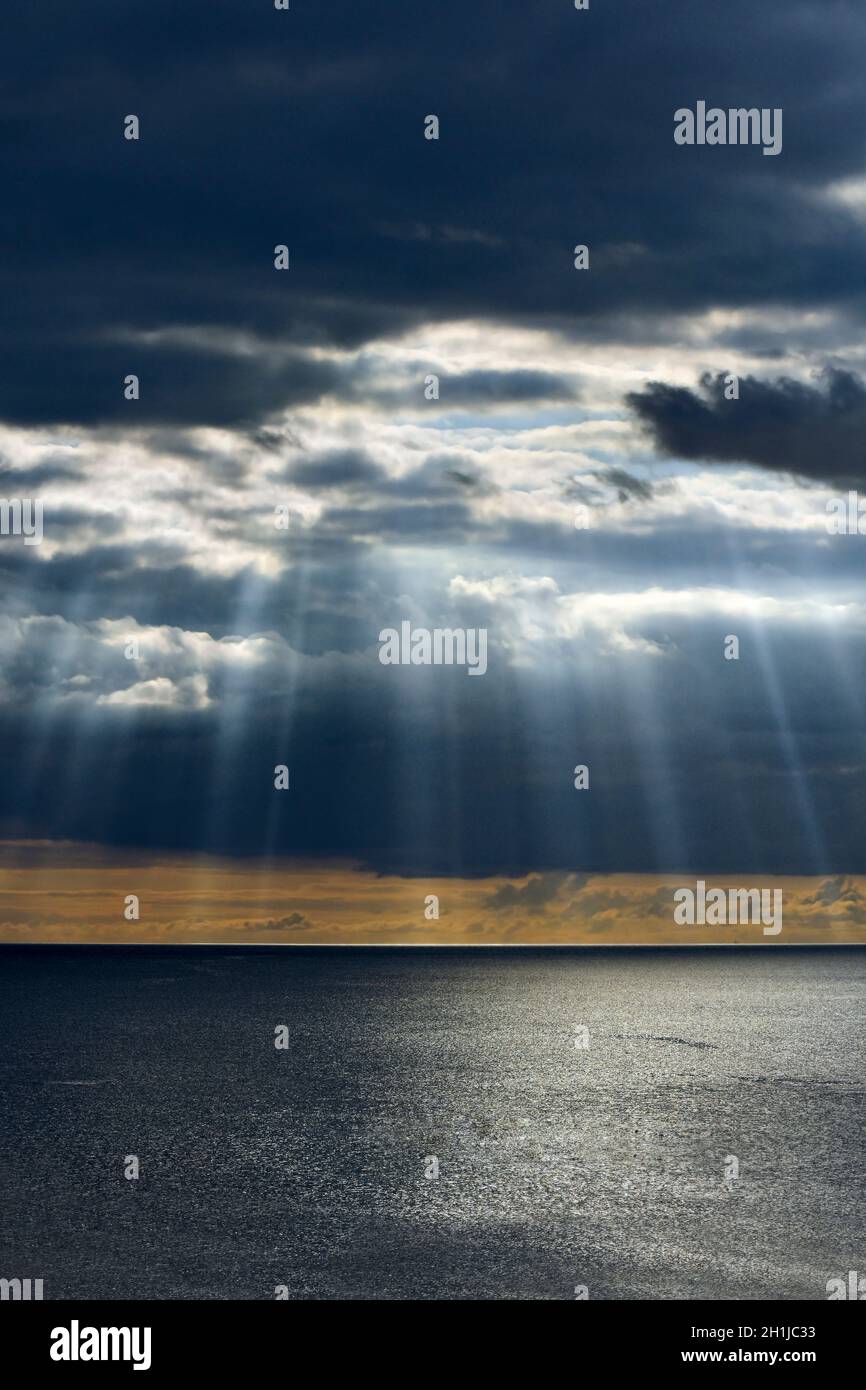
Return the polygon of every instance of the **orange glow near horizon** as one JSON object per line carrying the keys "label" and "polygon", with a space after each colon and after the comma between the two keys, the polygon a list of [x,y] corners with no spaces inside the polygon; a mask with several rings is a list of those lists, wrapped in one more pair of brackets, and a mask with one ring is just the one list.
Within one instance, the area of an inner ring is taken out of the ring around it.
{"label": "orange glow near horizon", "polygon": [[[678,926],[674,920],[674,891],[696,885],[693,877],[670,875],[537,873],[521,878],[411,878],[379,874],[345,861],[269,861],[148,853],[61,842],[8,841],[0,845],[0,941],[61,943],[454,944],[646,945],[725,944],[866,944],[866,879],[857,876],[826,878],[704,875],[707,887],[782,889],[783,931],[765,937],[760,924]],[[128,898],[138,898],[139,919],[126,918]],[[432,916],[434,896],[438,901],[438,918]]]}

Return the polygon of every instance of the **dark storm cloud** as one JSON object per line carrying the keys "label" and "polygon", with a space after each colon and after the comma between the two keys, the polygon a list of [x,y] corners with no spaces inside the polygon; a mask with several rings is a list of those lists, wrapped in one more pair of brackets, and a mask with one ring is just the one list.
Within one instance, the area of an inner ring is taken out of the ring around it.
{"label": "dark storm cloud", "polygon": [[314,924],[302,914],[296,911],[280,919],[270,919],[262,921],[245,922],[243,927],[268,930],[280,930],[292,929],[296,931],[312,929]]}
{"label": "dark storm cloud", "polygon": [[303,443],[299,435],[288,426],[282,425],[279,429],[263,428],[253,431],[250,436],[251,441],[261,449],[274,453],[280,453],[286,448],[303,448]]}
{"label": "dark storm cloud", "polygon": [[390,480],[389,491],[391,495],[408,499],[413,498],[424,500],[440,497],[471,494],[474,498],[491,496],[500,491],[496,482],[488,476],[479,472],[477,462],[465,454],[458,451],[431,452],[422,464],[399,477]]}
{"label": "dark storm cloud", "polygon": [[519,908],[532,914],[542,912],[554,900],[558,897],[562,888],[570,876],[563,873],[552,873],[541,877],[533,874],[523,887],[507,883],[490,893],[485,901],[490,909],[510,911]]}
{"label": "dark storm cloud", "polygon": [[25,489],[36,489],[49,484],[78,481],[82,476],[79,472],[63,463],[47,460],[42,463],[23,467],[11,468],[4,466],[0,461],[0,491],[3,495],[18,494]]}
{"label": "dark storm cloud", "polygon": [[805,906],[813,905],[828,906],[839,903],[844,903],[850,907],[859,909],[866,906],[866,899],[860,889],[843,874],[823,882],[813,895],[808,895],[803,899]]}
{"label": "dark storm cloud", "polygon": [[[417,406],[423,399],[424,375],[430,364],[419,364],[416,382],[392,390],[373,380],[366,362],[338,362],[299,351],[273,351],[263,345],[221,351],[208,343],[206,333],[196,345],[142,341],[69,343],[43,334],[29,346],[20,335],[0,337],[0,420],[27,427],[59,421],[85,426],[132,430],[140,426],[209,426],[250,430],[263,447],[274,449],[282,436],[290,444],[293,436],[253,428],[288,409],[317,403],[325,397],[384,410]],[[555,373],[489,370],[446,376],[442,383],[449,407],[490,406],[576,399],[574,383]],[[153,445],[184,457],[203,457],[199,447],[165,427],[150,434]],[[131,374],[139,378],[138,399],[126,399],[126,377]]]}
{"label": "dark storm cloud", "polygon": [[[441,373],[440,378],[440,398],[443,406],[448,409],[534,403],[576,401],[579,393],[576,381],[564,374],[523,369],[501,370],[479,370],[460,373]],[[354,395],[381,408],[408,407],[419,403],[430,364],[418,361],[414,366],[417,381],[398,390],[378,388],[358,374],[354,381]],[[344,396],[351,400],[351,394],[347,389]]]}
{"label": "dark storm cloud", "polygon": [[[390,473],[363,449],[341,449],[311,456],[291,464],[278,476],[318,497],[340,492],[352,505],[343,502],[326,506],[314,529],[300,537],[301,554],[312,555],[320,545],[341,536],[395,543],[420,533],[428,535],[429,545],[439,547],[488,534],[491,539],[502,532],[501,525],[487,523],[473,511],[468,500],[497,495],[496,484],[472,471],[474,465],[463,453],[447,451],[429,455],[422,464],[398,476]],[[261,534],[261,515],[253,517],[253,526]],[[294,532],[294,556],[298,559],[298,532]]]}
{"label": "dark storm cloud", "polygon": [[509,372],[485,371],[467,372],[447,379],[445,386],[445,402],[449,407],[453,404],[478,404],[486,402],[509,403],[523,403],[535,401],[567,401],[576,399],[576,386],[565,377],[556,373],[525,370],[514,370]]}
{"label": "dark storm cloud", "polygon": [[815,386],[784,378],[769,382],[746,376],[739,381],[739,399],[725,400],[725,375],[702,376],[700,392],[655,381],[627,397],[627,402],[650,431],[660,452],[680,459],[756,464],[769,469],[838,485],[861,483],[866,477],[866,385],[850,372],[828,369]]}
{"label": "dark storm cloud", "polygon": [[[811,544],[754,529],[731,554],[722,528],[661,517],[651,534],[576,532],[528,492],[497,513],[509,469],[445,444],[421,456],[394,433],[386,451],[323,448],[305,409],[323,402],[391,413],[424,400],[418,338],[386,371],[374,350],[351,362],[321,349],[354,349],[450,318],[486,320],[492,357],[498,324],[561,329],[560,370],[486,363],[459,372],[440,362],[440,412],[587,400],[579,345],[680,341],[684,315],[727,307],[761,309],[760,326],[724,330],[745,351],[832,350],[835,316],[863,320],[866,259],[862,226],[819,192],[827,180],[861,173],[866,144],[862,9],[791,0],[735,0],[721,8],[624,0],[579,14],[568,4],[441,0],[434,6],[330,0],[281,12],[245,1],[49,4],[7,15],[0,223],[0,421],[84,423],[112,445],[132,434],[149,449],[158,482],[129,516],[87,461],[88,501],[45,517],[78,552],[0,545],[7,641],[0,676],[0,833],[236,852],[351,856],[386,871],[462,873],[597,870],[853,871],[862,867],[861,746],[844,681],[824,689],[840,651],[809,621],[754,642],[735,674],[720,663],[721,616],[636,618],[624,636],[657,643],[663,656],[598,664],[576,630],[529,647],[519,672],[495,602],[469,597],[460,614],[491,627],[491,672],[476,682],[457,670],[390,670],[375,660],[379,628],[406,618],[453,624],[449,585],[458,575],[552,576],[563,595],[707,582],[738,584],[772,574],[779,589],[820,579]],[[741,383],[742,433],[733,440],[712,389],[678,402],[695,448],[750,449],[781,470],[769,432],[797,443],[805,476],[816,475],[818,416],[848,468],[861,407],[856,380],[836,372],[821,388]],[[672,112],[696,101],[784,107],[785,151],[676,148]],[[257,448],[279,481],[306,489],[324,510],[280,538],[249,502]],[[583,496],[614,511],[648,512],[662,488],[619,466],[595,473]],[[177,629],[139,671],[85,626],[109,618]],[[682,430],[663,384],[631,402],[661,440]],[[203,424],[236,431],[232,456],[212,454],[186,431]],[[233,667],[218,640],[274,632]],[[842,544],[827,563],[850,590],[861,561]],[[592,795],[575,793],[570,770],[591,740]],[[549,882],[535,879],[498,906],[530,909]],[[846,655],[852,692],[863,688],[862,646],[855,636]],[[292,796],[274,796],[273,767],[291,765]],[[771,309],[824,309],[817,328]],[[573,270],[572,246],[591,245],[590,273]],[[125,113],[141,115],[141,141],[122,140]],[[442,140],[423,141],[423,116],[440,114]],[[802,805],[804,779],[824,842],[818,844]],[[69,482],[47,459],[32,484]],[[171,709],[146,704],[162,680],[172,691]],[[274,271],[273,247],[290,245],[291,271]],[[123,378],[141,377],[141,401],[124,401]],[[224,537],[251,543],[239,556],[219,553]],[[153,498],[179,510],[165,529]],[[691,324],[690,352],[714,332]],[[545,473],[541,490],[561,496],[562,480]],[[106,704],[141,687],[142,704]],[[530,428],[555,412],[522,410]]]}
{"label": "dark storm cloud", "polygon": [[[299,355],[288,363],[157,341],[129,342],[130,333],[226,329],[300,348],[329,343],[351,348],[432,319],[474,316],[551,326],[608,340],[625,331],[662,335],[675,314],[722,305],[823,305],[863,313],[866,247],[855,219],[813,195],[826,180],[860,172],[866,148],[866,94],[860,79],[866,18],[860,6],[820,6],[800,0],[732,0],[714,20],[688,0],[652,8],[633,0],[579,14],[569,5],[441,1],[431,10],[385,0],[372,12],[348,0],[280,12],[240,0],[215,0],[203,11],[160,0],[116,13],[88,0],[74,7],[19,8],[6,18],[4,115],[11,137],[0,148],[5,197],[0,293],[16,339],[0,341],[0,417],[21,423],[129,419],[118,380],[140,368],[144,383],[139,419],[243,425],[340,385],[334,365]],[[673,144],[673,111],[698,99],[784,108],[784,151],[771,161],[752,148],[685,148]],[[477,373],[454,388],[496,402],[565,390],[529,370],[509,383]],[[593,248],[592,271],[574,272],[571,247],[580,240]],[[141,141],[122,139],[122,118],[133,111],[141,118]],[[423,140],[423,118],[431,110],[442,120],[440,141]],[[273,270],[273,247],[284,242],[291,248],[291,270]]]}
{"label": "dark storm cloud", "polygon": [[[131,430],[142,424],[204,425],[243,428],[293,405],[315,402],[337,387],[341,372],[331,363],[295,353],[271,363],[264,353],[256,356],[210,351],[204,343],[198,349],[138,342],[109,346],[101,342],[88,343],[85,355],[78,350],[82,344],[54,343],[49,336],[29,348],[10,338],[0,344],[0,417],[13,424],[31,426],[57,420],[84,425],[122,425]],[[139,399],[126,400],[124,383],[129,373],[139,377]]]}
{"label": "dark storm cloud", "polygon": [[620,502],[635,500],[647,502],[652,500],[654,493],[653,486],[649,483],[634,476],[624,469],[613,467],[603,471],[597,472],[595,476],[600,480],[617,490],[618,498]]}
{"label": "dark storm cloud", "polygon": [[372,460],[363,450],[344,449],[334,451],[293,465],[286,471],[286,477],[300,486],[314,491],[338,488],[365,490],[388,479],[386,471]]}

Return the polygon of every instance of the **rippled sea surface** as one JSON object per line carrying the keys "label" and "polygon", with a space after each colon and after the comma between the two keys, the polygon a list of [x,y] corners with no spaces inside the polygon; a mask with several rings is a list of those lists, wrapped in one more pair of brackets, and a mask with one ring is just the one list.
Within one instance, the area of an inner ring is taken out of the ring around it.
{"label": "rippled sea surface", "polygon": [[[270,1298],[284,1284],[291,1298],[572,1299],[579,1284],[595,1299],[825,1299],[827,1278],[866,1268],[863,1146],[865,952],[853,950],[546,951],[532,950],[3,948],[0,952],[0,1276],[44,1278],[46,1298]],[[123,1177],[128,1154],[140,1160],[138,1181]],[[274,1048],[274,1029],[289,1027],[288,1050]]]}

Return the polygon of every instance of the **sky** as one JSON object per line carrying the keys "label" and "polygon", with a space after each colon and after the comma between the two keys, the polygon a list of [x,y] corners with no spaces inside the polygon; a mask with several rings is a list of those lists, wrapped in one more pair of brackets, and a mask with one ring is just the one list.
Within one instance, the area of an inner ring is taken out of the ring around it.
{"label": "sky", "polygon": [[[705,942],[709,928],[674,925],[673,891],[698,882],[785,892],[786,928],[769,941],[754,924],[717,930],[712,939],[768,944],[866,939],[863,534],[834,534],[827,511],[862,486],[866,469],[866,9],[843,0],[648,6],[644,0],[407,4],[292,1],[288,12],[248,1],[47,4],[4,18],[9,75],[0,104],[0,498],[41,502],[43,537],[0,536],[0,940],[572,941]],[[697,105],[782,111],[782,146],[677,144],[674,112]],[[382,664],[379,633],[402,625],[486,632],[487,667]]]}

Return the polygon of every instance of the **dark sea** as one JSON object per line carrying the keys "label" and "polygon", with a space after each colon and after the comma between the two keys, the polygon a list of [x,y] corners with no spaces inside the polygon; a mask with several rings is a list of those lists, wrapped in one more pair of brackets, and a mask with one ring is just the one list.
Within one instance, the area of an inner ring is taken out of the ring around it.
{"label": "dark sea", "polygon": [[[585,1288],[590,1299],[826,1299],[827,1279],[866,1269],[863,1148],[866,952],[853,949],[548,950],[0,947],[1,1277],[43,1278],[45,1298],[274,1299],[277,1287],[292,1299],[574,1299]],[[275,1028],[288,1028],[288,1048],[275,1048]],[[141,1176],[127,1179],[133,1155]]]}

